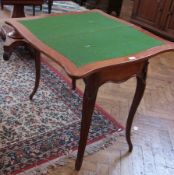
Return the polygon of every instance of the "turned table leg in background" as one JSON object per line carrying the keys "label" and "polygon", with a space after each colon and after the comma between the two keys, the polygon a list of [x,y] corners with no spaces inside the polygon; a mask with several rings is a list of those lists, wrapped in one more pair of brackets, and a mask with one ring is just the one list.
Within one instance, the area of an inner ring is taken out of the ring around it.
{"label": "turned table leg in background", "polygon": [[113,12],[111,11],[115,11],[117,17],[121,16],[120,15],[121,10],[122,6],[123,0],[109,0],[108,3],[107,13],[110,14]]}
{"label": "turned table leg in background", "polygon": [[49,0],[47,1],[48,5],[48,13],[50,14],[52,9],[53,1],[54,0]]}
{"label": "turned table leg in background", "polygon": [[13,8],[12,16],[10,17],[15,18],[25,17],[24,8],[24,4],[15,4]]}

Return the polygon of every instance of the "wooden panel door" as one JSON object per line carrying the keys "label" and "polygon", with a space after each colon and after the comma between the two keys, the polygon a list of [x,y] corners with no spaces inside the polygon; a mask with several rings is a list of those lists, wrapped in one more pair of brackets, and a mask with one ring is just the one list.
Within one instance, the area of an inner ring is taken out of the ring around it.
{"label": "wooden panel door", "polygon": [[141,23],[147,25],[154,26],[158,26],[158,25],[160,21],[161,16],[163,12],[164,4],[165,4],[167,0],[134,0],[134,6],[132,15],[132,19],[138,21],[140,24],[141,26]]}
{"label": "wooden panel door", "polygon": [[173,39],[174,41],[174,1],[172,0],[171,3],[170,9],[169,10],[167,14],[167,16],[166,23],[164,27],[164,31],[168,33]]}

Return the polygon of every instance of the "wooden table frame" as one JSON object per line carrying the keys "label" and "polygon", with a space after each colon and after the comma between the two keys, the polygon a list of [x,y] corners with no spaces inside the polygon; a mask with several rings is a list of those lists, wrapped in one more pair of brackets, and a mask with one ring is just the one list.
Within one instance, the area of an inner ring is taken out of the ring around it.
{"label": "wooden table frame", "polygon": [[[115,58],[108,60],[98,62],[89,64],[78,68],[64,56],[54,50],[50,48],[39,40],[34,36],[21,24],[15,20],[10,19],[6,21],[7,24],[13,26],[20,35],[22,39],[14,40],[11,42],[6,42],[4,45],[4,58],[8,59],[16,46],[23,45],[28,46],[34,49],[36,72],[35,86],[29,98],[32,99],[37,90],[39,85],[40,73],[40,67],[41,63],[40,59],[42,54],[46,55],[48,57],[54,61],[63,68],[68,75],[72,78],[73,86],[75,89],[75,80],[79,79],[83,79],[85,83],[85,88],[83,98],[82,116],[81,125],[80,138],[77,156],[75,167],[76,170],[80,170],[82,163],[85,149],[86,145],[93,112],[99,87],[105,83],[110,81],[116,83],[124,82],[125,81],[132,77],[136,77],[137,81],[136,89],[132,104],[129,112],[126,127],[126,139],[129,146],[129,152],[131,152],[133,148],[130,135],[131,133],[131,128],[134,116],[140,102],[143,96],[146,85],[147,70],[148,66],[148,61],[151,57],[161,53],[174,50],[174,45],[172,42],[166,41],[138,27],[134,25],[119,19],[110,16],[98,10],[91,10],[93,11],[97,11],[115,20],[120,21],[129,25],[155,38],[163,41],[165,45],[158,46],[139,53],[134,54],[127,57]],[[88,13],[89,11],[83,12],[75,12],[67,13],[65,14],[84,13]],[[130,56],[134,58],[136,59],[130,59]],[[34,17],[37,18],[43,18],[41,17]]]}

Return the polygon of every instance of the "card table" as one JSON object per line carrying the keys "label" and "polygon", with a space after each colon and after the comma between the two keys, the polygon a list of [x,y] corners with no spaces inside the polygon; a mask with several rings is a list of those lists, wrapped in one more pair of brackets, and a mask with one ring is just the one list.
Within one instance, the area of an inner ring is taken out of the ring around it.
{"label": "card table", "polygon": [[148,64],[148,60],[154,56],[161,53],[174,50],[174,43],[162,39],[132,24],[104,13],[99,10],[86,10],[88,11],[66,13],[18,19],[10,19],[5,22],[14,28],[22,38],[4,44],[4,58],[8,59],[16,46],[21,45],[25,45],[31,47],[34,51],[36,73],[35,86],[30,96],[31,100],[38,89],[40,76],[40,58],[43,54],[52,60],[64,69],[67,74],[72,80],[73,84],[73,88],[75,88],[75,81],[78,79],[83,79],[85,83],[85,88],[83,97],[82,118],[81,123],[80,138],[75,166],[75,170],[80,170],[82,163],[92,116],[99,87],[105,83],[110,82],[118,83],[123,82],[132,77],[136,77],[137,81],[136,90],[130,109],[126,125],[126,138],[129,148],[129,152],[131,152],[133,148],[130,135],[133,118],[141,100],[146,86],[146,81]]}

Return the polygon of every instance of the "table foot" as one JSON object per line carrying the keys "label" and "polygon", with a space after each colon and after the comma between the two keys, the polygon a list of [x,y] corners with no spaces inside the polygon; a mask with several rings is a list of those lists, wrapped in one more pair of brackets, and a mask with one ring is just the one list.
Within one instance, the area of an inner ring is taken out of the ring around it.
{"label": "table foot", "polygon": [[3,55],[3,59],[6,61],[8,61],[11,55],[11,53],[4,52]]}
{"label": "table foot", "polygon": [[146,85],[147,69],[148,65],[148,61],[144,63],[144,67],[141,73],[136,76],[137,80],[137,85],[135,93],[131,107],[129,113],[126,126],[126,139],[129,147],[129,151],[130,153],[133,149],[133,146],[131,140],[131,129],[133,121],[134,116],[136,111],[143,96]]}
{"label": "table foot", "polygon": [[91,122],[92,116],[94,109],[96,99],[98,90],[97,82],[96,84],[90,76],[89,78],[85,79],[85,90],[83,98],[83,102],[82,117],[81,124],[80,139],[78,149],[77,157],[75,165],[75,169],[78,171],[80,170],[82,163],[85,149],[87,142],[88,135]]}

